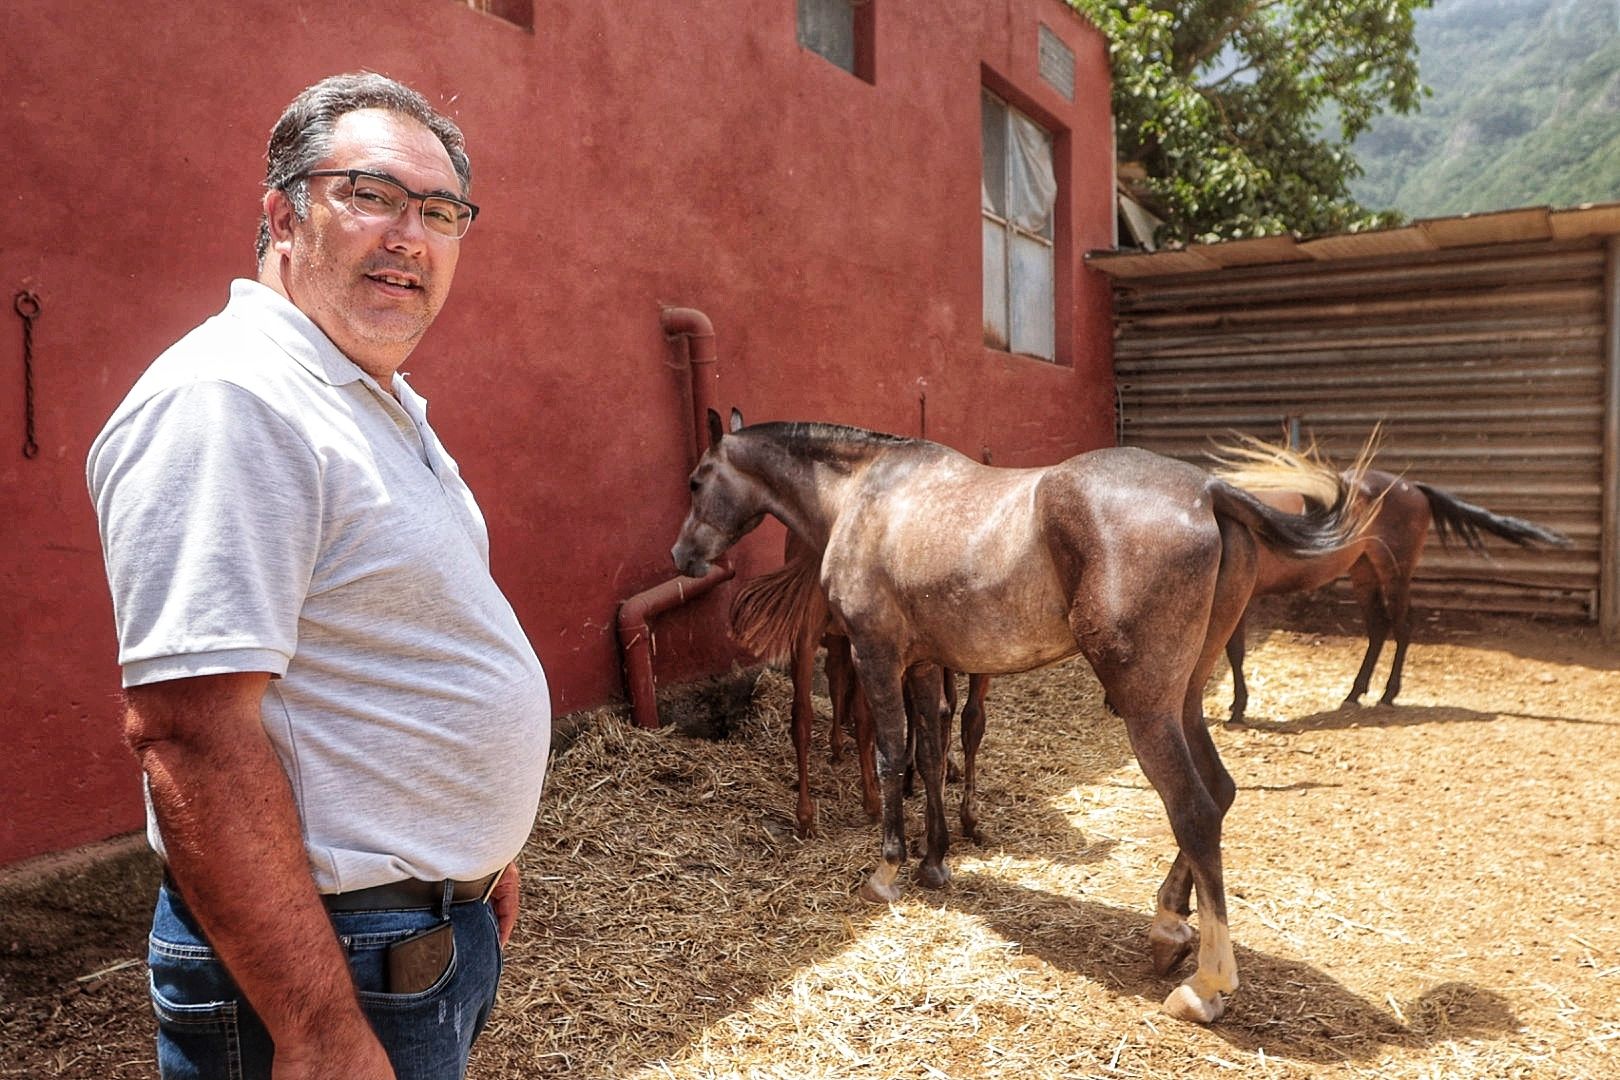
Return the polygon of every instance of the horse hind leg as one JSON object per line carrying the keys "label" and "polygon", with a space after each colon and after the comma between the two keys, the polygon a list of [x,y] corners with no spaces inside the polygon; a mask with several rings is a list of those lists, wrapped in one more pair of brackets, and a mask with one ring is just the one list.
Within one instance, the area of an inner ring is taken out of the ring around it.
{"label": "horse hind leg", "polygon": [[1350,574],[1353,589],[1364,618],[1368,639],[1368,647],[1351,689],[1343,705],[1357,705],[1369,689],[1371,678],[1388,635],[1390,622],[1377,572],[1366,559],[1360,559],[1351,567]]}
{"label": "horse hind leg", "polygon": [[1388,592],[1389,617],[1395,641],[1395,649],[1388,678],[1379,704],[1393,705],[1401,687],[1405,660],[1411,634],[1410,585],[1410,576],[1392,582]]}
{"label": "horse hind leg", "polygon": [[944,810],[943,790],[945,777],[946,743],[954,711],[948,707],[942,694],[942,671],[936,665],[921,665],[907,677],[912,709],[912,730],[914,734],[914,768],[921,776],[925,791],[926,851],[915,873],[919,884],[929,888],[940,888],[948,883],[950,875],[944,861],[948,847],[949,835]]}
{"label": "horse hind leg", "polygon": [[835,764],[842,763],[845,746],[845,730],[853,727],[853,719],[850,715],[850,700],[844,684],[853,677],[850,668],[847,639],[827,634],[821,641],[826,650],[825,670],[831,707],[828,735],[829,760]]}
{"label": "horse hind leg", "polygon": [[1200,776],[1194,754],[1183,733],[1180,716],[1172,708],[1149,712],[1133,707],[1124,695],[1116,695],[1137,760],[1163,801],[1179,851],[1178,860],[1160,891],[1160,906],[1150,933],[1157,968],[1163,953],[1180,954],[1191,940],[1190,926],[1167,893],[1173,893],[1182,874],[1190,876],[1197,895],[1199,926],[1198,968],[1164,1000],[1164,1011],[1177,1018],[1210,1024],[1225,1013],[1225,997],[1238,988],[1237,969],[1228,931],[1220,848],[1223,810]]}
{"label": "horse hind leg", "polygon": [[863,809],[870,819],[877,820],[881,814],[881,800],[876,771],[873,727],[869,708],[854,669],[848,638],[840,636],[827,639],[827,667],[829,692],[834,704],[835,716],[841,713],[850,719],[854,730],[858,763],[860,768]]}
{"label": "horse hind leg", "polygon": [[[1228,929],[1221,859],[1222,801],[1230,802],[1231,789],[1223,784],[1213,792],[1202,774],[1216,759],[1206,761],[1202,744],[1188,738],[1183,712],[1193,663],[1186,664],[1187,680],[1165,676],[1177,666],[1110,668],[1092,660],[1116,710],[1123,719],[1136,760],[1163,802],[1179,854],[1160,890],[1155,918],[1149,933],[1157,967],[1169,970],[1190,947],[1193,935],[1188,921],[1187,878],[1196,892],[1199,924],[1198,969],[1164,1000],[1163,1011],[1177,1018],[1209,1024],[1225,1013],[1225,998],[1240,985]],[[1214,775],[1226,777],[1223,768]]]}
{"label": "horse hind leg", "polygon": [[[1190,954],[1194,933],[1188,920],[1191,913],[1190,900],[1194,882],[1191,863],[1184,852],[1179,851],[1156,897],[1156,911],[1149,937],[1153,968],[1158,975],[1168,975]],[[1207,789],[1214,799],[1222,821],[1235,800],[1236,785],[1220,760],[1212,739],[1201,718],[1197,723],[1184,724],[1183,731],[1196,768]]]}
{"label": "horse hind leg", "polygon": [[[1197,774],[1218,808],[1221,823],[1234,801],[1237,787],[1219,757],[1203,714],[1203,692],[1213,672],[1223,644],[1230,659],[1234,642],[1238,644],[1238,658],[1233,664],[1235,686],[1241,688],[1241,661],[1247,603],[1253,588],[1256,560],[1252,537],[1223,521],[1223,551],[1205,639],[1183,701],[1181,731]],[[1154,971],[1167,976],[1191,952],[1190,899],[1194,883],[1191,862],[1180,849],[1156,897],[1156,913],[1149,935]],[[1240,718],[1244,697],[1234,697],[1234,716]]]}
{"label": "horse hind leg", "polygon": [[976,844],[985,844],[985,838],[979,828],[976,810],[976,759],[985,732],[986,718],[984,703],[987,695],[990,679],[989,675],[970,675],[968,695],[961,712],[961,741],[963,753],[963,786],[960,810],[960,819],[962,835]]}
{"label": "horse hind leg", "polygon": [[1233,698],[1227,724],[1238,725],[1245,722],[1248,697],[1243,671],[1243,665],[1246,654],[1246,614],[1239,619],[1236,627],[1228,639],[1225,649],[1233,679]]}
{"label": "horse hind leg", "polygon": [[797,770],[797,795],[795,813],[796,833],[802,840],[814,832],[816,806],[810,793],[809,754],[814,715],[811,693],[816,637],[806,633],[795,640],[790,672],[793,694],[790,725]]}
{"label": "horse hind leg", "polygon": [[903,786],[906,763],[906,720],[902,689],[903,674],[896,656],[876,649],[868,651],[855,644],[854,656],[858,684],[857,721],[859,726],[861,711],[869,711],[881,799],[881,828],[880,861],[859,891],[860,897],[871,902],[892,902],[900,897],[897,879],[907,857],[905,840]]}

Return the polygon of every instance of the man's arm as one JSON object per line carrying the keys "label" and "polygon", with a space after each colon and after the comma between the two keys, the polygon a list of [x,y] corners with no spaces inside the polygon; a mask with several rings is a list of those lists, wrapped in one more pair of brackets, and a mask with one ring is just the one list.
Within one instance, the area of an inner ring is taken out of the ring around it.
{"label": "man's arm", "polygon": [[182,678],[128,689],[124,732],[146,775],[172,875],[214,949],[265,1024],[275,1044],[276,1080],[394,1078],[387,1057],[361,1010],[345,958],[314,885],[302,839],[301,825],[287,777],[261,726],[260,707],[270,676],[262,672]]}

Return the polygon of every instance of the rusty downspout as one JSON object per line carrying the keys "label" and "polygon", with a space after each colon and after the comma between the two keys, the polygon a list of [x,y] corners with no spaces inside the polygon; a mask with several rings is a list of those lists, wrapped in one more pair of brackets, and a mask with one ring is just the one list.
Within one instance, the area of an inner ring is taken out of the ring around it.
{"label": "rusty downspout", "polygon": [[[627,690],[635,725],[644,728],[660,727],[652,663],[653,637],[649,619],[704,595],[735,574],[727,558],[716,559],[703,578],[680,575],[622,601],[617,614],[617,631],[623,657]],[[707,446],[708,410],[719,410],[717,354],[712,323],[702,312],[687,308],[663,308],[660,322],[669,341],[684,343],[691,374],[693,434],[693,468]]]}

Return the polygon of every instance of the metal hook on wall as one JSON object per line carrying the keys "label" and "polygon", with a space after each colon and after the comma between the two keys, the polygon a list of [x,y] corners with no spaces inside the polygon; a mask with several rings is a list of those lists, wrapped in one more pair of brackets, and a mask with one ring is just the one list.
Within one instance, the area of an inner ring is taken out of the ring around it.
{"label": "metal hook on wall", "polygon": [[37,456],[39,448],[35,436],[33,364],[33,324],[41,309],[39,298],[32,291],[22,290],[14,296],[14,309],[23,321],[23,342],[25,406],[25,438],[22,450],[24,456],[31,459]]}

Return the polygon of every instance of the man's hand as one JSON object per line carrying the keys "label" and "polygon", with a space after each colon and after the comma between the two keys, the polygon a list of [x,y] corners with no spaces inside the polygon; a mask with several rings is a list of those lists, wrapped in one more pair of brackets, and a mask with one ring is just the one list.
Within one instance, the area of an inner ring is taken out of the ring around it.
{"label": "man's hand", "polygon": [[520,890],[518,869],[515,861],[505,867],[491,894],[490,901],[498,923],[500,945],[504,948],[508,943],[516,923],[519,908]]}

